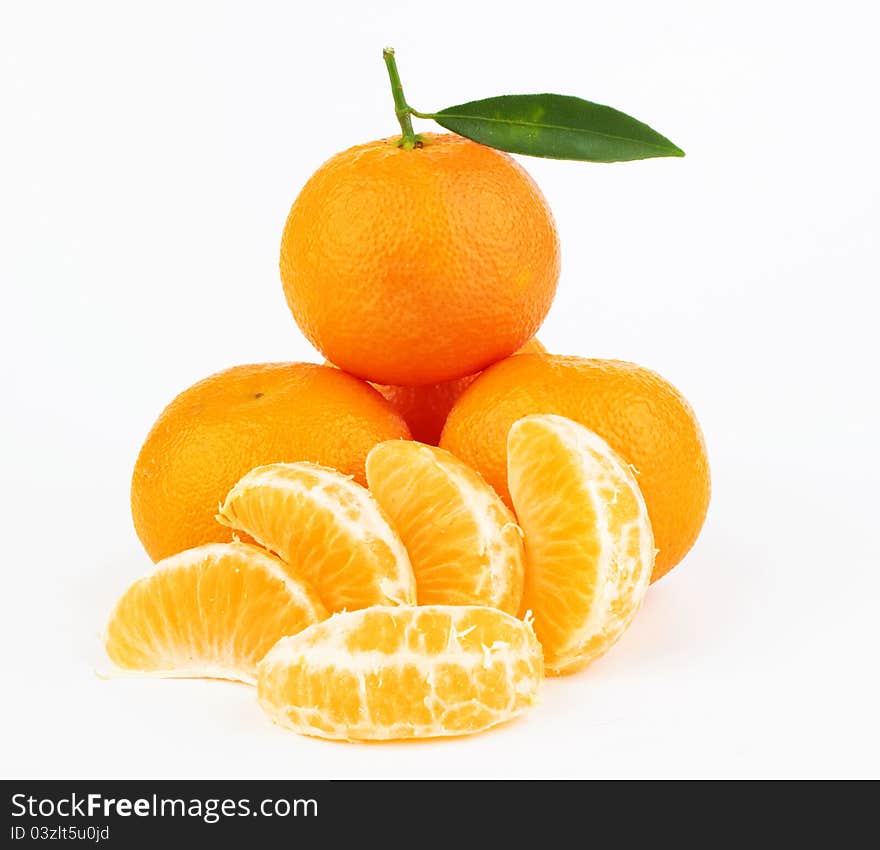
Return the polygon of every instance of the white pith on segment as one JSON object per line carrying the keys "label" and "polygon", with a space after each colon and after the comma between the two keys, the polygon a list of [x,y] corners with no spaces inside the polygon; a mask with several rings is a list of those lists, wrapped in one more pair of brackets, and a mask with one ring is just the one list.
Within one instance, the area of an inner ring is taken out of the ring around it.
{"label": "white pith on segment", "polygon": [[[241,479],[230,491],[216,518],[221,524],[246,533],[284,560],[293,572],[302,574],[314,583],[329,609],[338,610],[374,604],[416,604],[415,580],[406,550],[381,508],[366,488],[335,470],[308,462],[272,464],[255,468]],[[307,553],[297,553],[284,541],[271,539],[264,529],[243,521],[237,509],[246,499],[258,499],[272,493],[295,499],[306,508],[295,518],[300,526],[290,525],[287,537],[296,544],[308,539],[308,522],[317,515],[329,519],[339,545],[349,553],[349,558],[333,576],[321,572],[321,552],[332,550],[332,540],[323,539],[320,546],[311,547]],[[371,561],[371,567],[360,574],[373,582],[372,588],[360,604],[347,601],[337,604],[324,596],[328,585],[334,585],[343,595],[347,584],[346,568],[355,558]],[[392,558],[382,560],[372,548],[379,542],[387,548]]]}
{"label": "white pith on segment", "polygon": [[[303,734],[338,740],[380,740],[445,737],[482,731],[514,717],[536,702],[543,675],[542,651],[530,625],[498,610],[479,606],[438,606],[378,607],[332,616],[329,620],[280,641],[265,657],[258,667],[258,695],[261,705],[275,723]],[[402,701],[395,703],[394,719],[390,723],[371,713],[370,701],[382,697],[382,684],[408,672],[427,693],[418,708],[421,716],[426,708],[431,720],[406,713],[413,708]],[[379,617],[395,632],[396,647],[390,652],[368,646],[350,647],[367,619]],[[416,651],[421,631],[419,620],[440,617],[448,629],[444,645],[437,651]],[[499,631],[511,639],[477,644],[467,621],[477,609],[496,621]],[[441,676],[452,666],[467,684],[454,703],[443,701],[437,693]],[[357,700],[356,717],[343,722],[333,718],[332,703],[344,686],[346,695]],[[489,693],[480,690],[480,672],[503,670],[502,686]],[[479,711],[479,721],[464,729],[450,720],[461,712]],[[309,680],[308,688],[289,685],[299,674]]]}
{"label": "white pith on segment", "polygon": [[[522,564],[521,531],[512,514],[488,484],[483,487],[475,486],[470,477],[454,464],[441,464],[431,454],[431,459],[443,473],[447,475],[459,489],[466,508],[475,521],[478,529],[478,553],[486,559],[488,570],[483,575],[490,588],[487,593],[481,585],[476,588],[476,594],[487,599],[486,603],[494,607],[500,606],[504,597],[510,594],[511,572],[519,571],[521,585]],[[520,549],[513,549],[504,539],[513,531]],[[493,519],[493,511],[505,517],[506,522],[498,522]],[[513,605],[514,614],[519,602],[518,598]]]}
{"label": "white pith on segment", "polygon": [[[463,521],[473,525],[474,535],[466,539],[467,557],[426,564],[413,549],[410,553],[417,580],[420,604],[423,600],[423,588],[429,585],[438,597],[433,602],[447,604],[472,604],[487,605],[516,614],[522,592],[523,558],[522,533],[513,515],[495,492],[476,471],[471,471],[446,450],[414,442],[390,441],[376,445],[367,457],[367,477],[371,488],[381,501],[383,490],[394,490],[397,501],[409,508],[419,501],[419,488],[430,485],[432,477],[444,479],[460,499],[460,506],[451,499],[435,505],[416,519],[420,522],[419,536],[434,533],[427,544],[431,551],[428,557],[444,550],[436,544],[444,531]],[[464,574],[464,561],[479,560],[479,568]],[[383,506],[396,522],[393,506],[383,500]],[[449,521],[440,530],[436,529],[436,522],[440,519]],[[417,542],[404,539],[404,545],[411,546]],[[448,576],[450,591],[443,588]],[[443,590],[442,594],[436,594],[435,584]],[[403,537],[404,525],[397,523]],[[465,585],[468,579],[474,583],[470,588]]]}
{"label": "white pith on segment", "polygon": [[[158,562],[152,571],[131,585],[115,606],[104,632],[104,642],[111,658],[125,670],[136,670],[150,676],[176,678],[190,677],[231,679],[256,684],[256,664],[265,652],[297,622],[299,628],[327,619],[328,613],[313,590],[289,575],[285,567],[277,558],[255,546],[235,542],[227,544],[208,544],[182,552]],[[269,580],[272,593],[274,620],[262,620],[262,632],[254,630],[253,622],[239,628],[248,606],[247,588],[236,598],[226,598],[229,608],[223,610],[223,580],[243,571],[253,576],[260,572]],[[215,593],[208,601],[222,611],[232,611],[236,619],[223,638],[215,634],[210,644],[203,626],[205,613],[202,602],[203,583],[213,580]],[[193,606],[181,606],[179,598],[167,596],[163,579],[173,578],[175,573],[194,579],[198,617],[182,622],[179,610],[190,610]],[[121,663],[126,649],[133,648],[151,661],[149,666],[134,667]],[[144,619],[145,606],[149,607],[159,626]],[[263,650],[255,654],[254,648],[262,645]]]}
{"label": "white pith on segment", "polygon": [[[654,542],[645,502],[631,468],[597,435],[577,422],[554,415],[534,415],[518,420],[510,429],[508,440],[508,482],[517,515],[526,536],[527,571],[533,584],[540,585],[541,575],[554,555],[553,546],[565,545],[565,540],[550,527],[536,527],[534,518],[529,515],[529,492],[533,493],[536,482],[530,479],[530,471],[526,460],[528,435],[539,431],[554,438],[556,452],[568,471],[577,476],[578,490],[593,508],[596,518],[596,536],[600,543],[600,555],[592,562],[583,564],[583,572],[594,575],[594,593],[588,613],[569,633],[564,644],[550,652],[545,649],[547,671],[554,673],[569,672],[584,666],[597,658],[619,639],[639,609],[649,584],[655,555]],[[631,519],[623,524],[618,534],[612,534],[609,525],[609,508],[615,504],[621,488],[628,488],[637,507]],[[537,631],[541,634],[542,607],[539,599],[532,599]],[[615,489],[615,499],[608,505],[599,490],[603,486]],[[627,554],[634,534],[638,538],[637,557]],[[563,597],[566,588],[554,588]],[[548,492],[545,497],[552,500],[554,493]]]}

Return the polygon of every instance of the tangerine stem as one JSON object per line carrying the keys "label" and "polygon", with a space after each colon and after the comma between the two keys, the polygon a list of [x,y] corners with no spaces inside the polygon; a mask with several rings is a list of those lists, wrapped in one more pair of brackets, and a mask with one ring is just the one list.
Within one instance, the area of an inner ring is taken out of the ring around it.
{"label": "tangerine stem", "polygon": [[421,139],[415,133],[412,126],[411,117],[412,111],[405,99],[395,59],[394,49],[386,46],[383,50],[383,56],[387,69],[392,91],[395,107],[395,112],[402,131],[402,136],[397,145],[408,151],[421,144]]}

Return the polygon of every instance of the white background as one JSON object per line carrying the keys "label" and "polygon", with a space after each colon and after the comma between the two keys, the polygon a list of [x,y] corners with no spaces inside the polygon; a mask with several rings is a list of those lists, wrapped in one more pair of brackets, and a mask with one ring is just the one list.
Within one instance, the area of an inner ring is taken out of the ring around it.
{"label": "white background", "polygon": [[[463,2],[336,3],[5,3],[0,14],[0,261],[3,381],[0,594],[3,662],[2,771],[6,776],[576,777],[878,776],[878,729],[878,330],[878,139],[876,14],[869,2]],[[102,680],[94,672],[107,666],[97,637],[115,597],[150,565],[131,528],[127,489],[136,451],[156,415],[179,390],[210,373],[239,362],[316,359],[286,310],[276,267],[286,212],[304,181],[332,152],[397,130],[380,49],[394,44],[409,101],[422,111],[507,92],[559,91],[614,105],[656,127],[688,152],[687,158],[614,165],[523,160],[546,194],[560,227],[564,267],[557,300],[539,338],[554,352],[633,359],[666,375],[693,401],[708,439],[714,479],[713,503],[702,537],[686,561],[653,589],[632,629],[612,652],[582,675],[547,682],[542,706],[504,729],[458,741],[374,746],[331,744],[273,728],[246,687],[213,682]]]}

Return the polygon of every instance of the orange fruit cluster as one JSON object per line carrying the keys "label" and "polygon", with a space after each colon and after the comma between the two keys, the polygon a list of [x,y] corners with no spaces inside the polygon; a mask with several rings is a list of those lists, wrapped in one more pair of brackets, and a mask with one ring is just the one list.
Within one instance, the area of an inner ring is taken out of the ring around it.
{"label": "orange fruit cluster", "polygon": [[427,135],[413,151],[384,139],[336,155],[316,172],[295,201],[282,237],[281,274],[288,303],[300,328],[326,359],[325,364],[283,363],[241,366],[213,375],[181,393],[162,413],[141,448],[131,483],[135,530],[156,566],[122,595],[105,630],[106,651],[117,667],[146,674],[229,678],[256,685],[259,703],[276,723],[304,734],[349,741],[456,736],[480,731],[512,719],[537,702],[543,677],[577,671],[607,652],[632,622],[651,583],[680,562],[697,538],[708,508],[710,486],[705,444],[693,411],[678,391],[657,374],[631,363],[549,355],[534,337],[554,296],[559,270],[559,245],[549,208],[529,175],[508,155],[452,135]]}

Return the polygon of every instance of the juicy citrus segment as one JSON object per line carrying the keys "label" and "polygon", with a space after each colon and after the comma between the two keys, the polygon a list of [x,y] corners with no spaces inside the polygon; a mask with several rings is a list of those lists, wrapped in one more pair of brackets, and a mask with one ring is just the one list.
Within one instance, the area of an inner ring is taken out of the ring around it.
{"label": "juicy citrus segment", "polygon": [[544,650],[548,672],[561,674],[584,666],[604,653],[620,637],[636,613],[649,584],[655,551],[647,509],[632,471],[603,440],[580,424],[556,415],[532,415],[519,420],[511,427],[508,439],[508,479],[515,510],[525,536],[526,564],[525,587],[522,608],[533,611],[535,630]]}
{"label": "juicy citrus segment", "polygon": [[406,550],[381,509],[367,489],[337,471],[310,463],[301,462],[258,467],[243,477],[229,493],[216,519],[222,524],[246,533],[282,558],[294,574],[303,576],[315,587],[325,606],[331,611],[353,610],[373,605],[416,604],[415,580]]}
{"label": "juicy citrus segment", "polygon": [[397,530],[408,552],[416,578],[418,604],[485,605],[516,614],[522,595],[524,556],[521,532],[511,512],[480,475],[445,450],[411,441],[392,440],[377,444],[368,455],[366,466],[369,487]]}
{"label": "juicy citrus segment", "polygon": [[496,609],[473,606],[428,606],[416,608],[378,607],[334,616],[300,634],[280,641],[259,664],[258,694],[261,705],[276,723],[307,735],[344,740],[381,740],[462,735],[477,732],[511,719],[536,702],[543,675],[542,652],[530,625]]}
{"label": "juicy citrus segment", "polygon": [[232,679],[255,684],[257,663],[282,636],[293,634],[329,616],[315,592],[305,583],[289,576],[285,567],[277,558],[258,548],[244,543],[207,544],[183,552],[159,562],[152,573],[131,585],[116,605],[103,636],[109,657],[121,668],[166,675]]}

